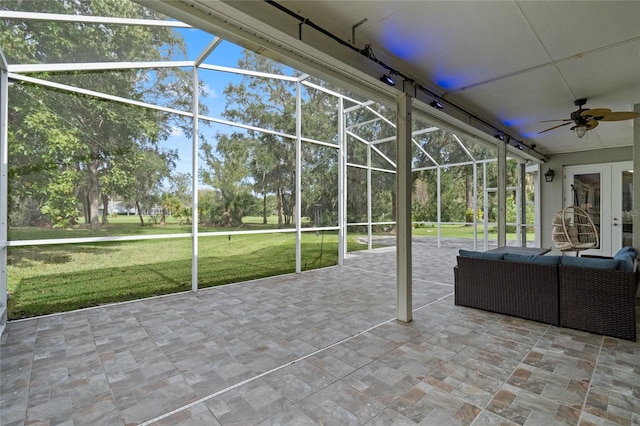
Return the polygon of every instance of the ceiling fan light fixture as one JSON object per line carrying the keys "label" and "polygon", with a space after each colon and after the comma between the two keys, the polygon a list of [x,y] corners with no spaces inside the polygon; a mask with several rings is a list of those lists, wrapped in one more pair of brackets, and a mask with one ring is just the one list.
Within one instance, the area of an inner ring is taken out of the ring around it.
{"label": "ceiling fan light fixture", "polygon": [[572,128],[578,138],[580,138],[584,137],[588,129],[587,125],[577,125]]}
{"label": "ceiling fan light fixture", "polygon": [[575,124],[569,129],[575,133],[578,138],[583,138],[587,131],[592,130],[598,126],[600,122],[630,120],[640,118],[640,112],[630,111],[613,111],[607,108],[596,108],[590,109],[582,108],[587,101],[587,98],[574,100],[574,105],[579,106],[578,110],[572,112],[569,119],[544,120],[540,122],[562,122],[562,123],[541,131],[539,134],[565,126]]}

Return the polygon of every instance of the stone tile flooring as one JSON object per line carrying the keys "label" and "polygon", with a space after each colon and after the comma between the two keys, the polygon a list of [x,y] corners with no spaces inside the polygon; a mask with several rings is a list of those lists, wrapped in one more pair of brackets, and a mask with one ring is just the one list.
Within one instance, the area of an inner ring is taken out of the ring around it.
{"label": "stone tile flooring", "polygon": [[1,341],[0,425],[294,425],[640,425],[640,344],[457,306],[453,304],[453,271],[457,242],[437,248],[418,241],[414,245],[414,321],[408,324],[395,321],[395,252],[391,249],[350,254],[343,266],[227,286],[9,323]]}

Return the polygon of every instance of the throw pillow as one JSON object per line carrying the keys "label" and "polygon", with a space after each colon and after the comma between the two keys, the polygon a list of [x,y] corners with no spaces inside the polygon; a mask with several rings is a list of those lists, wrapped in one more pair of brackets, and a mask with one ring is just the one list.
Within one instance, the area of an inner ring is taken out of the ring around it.
{"label": "throw pillow", "polygon": [[571,225],[567,227],[567,233],[572,244],[577,244],[580,242],[579,239],[579,235],[578,230],[575,226]]}
{"label": "throw pillow", "polygon": [[580,267],[592,268],[599,269],[617,269],[619,264],[619,259],[613,259],[591,258],[585,257],[561,256],[561,265]]}
{"label": "throw pillow", "polygon": [[504,256],[506,261],[537,264],[546,265],[558,265],[560,262],[560,256],[529,255],[525,255],[513,254],[509,253]]}
{"label": "throw pillow", "polygon": [[637,250],[632,247],[627,246],[622,248],[615,254],[613,258],[619,260],[619,264],[618,269],[630,272],[633,271],[634,266],[634,262],[637,254]]}
{"label": "throw pillow", "polygon": [[476,258],[480,259],[484,259],[503,260],[505,255],[502,253],[483,252],[466,250],[459,249],[459,255],[463,257]]}
{"label": "throw pillow", "polygon": [[560,211],[556,215],[554,222],[554,224],[559,225],[569,226],[570,222],[570,218],[568,217],[563,217],[563,216]]}

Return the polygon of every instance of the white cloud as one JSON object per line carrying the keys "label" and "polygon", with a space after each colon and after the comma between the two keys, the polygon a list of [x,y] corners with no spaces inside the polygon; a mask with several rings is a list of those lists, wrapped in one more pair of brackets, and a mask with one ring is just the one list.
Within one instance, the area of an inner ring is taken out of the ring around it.
{"label": "white cloud", "polygon": [[211,88],[208,84],[204,84],[203,88],[204,90],[205,96],[211,98],[217,98],[218,96],[215,90],[216,89]]}
{"label": "white cloud", "polygon": [[176,127],[171,127],[170,136],[173,137],[180,137],[184,135],[183,131],[180,128]]}

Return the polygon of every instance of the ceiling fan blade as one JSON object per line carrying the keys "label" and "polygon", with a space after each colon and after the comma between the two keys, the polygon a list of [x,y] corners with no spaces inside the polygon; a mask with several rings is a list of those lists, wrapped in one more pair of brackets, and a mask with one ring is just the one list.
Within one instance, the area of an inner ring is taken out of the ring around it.
{"label": "ceiling fan blade", "polygon": [[568,121],[570,122],[565,123],[549,128],[537,133],[540,134],[557,128],[571,124],[573,124],[573,121]]}
{"label": "ceiling fan blade", "polygon": [[587,132],[588,131],[592,130],[599,125],[599,121],[595,119],[589,119],[586,124],[587,128]]}
{"label": "ceiling fan blade", "polygon": [[594,109],[590,109],[583,111],[579,114],[583,117],[592,117],[596,119],[602,119],[599,117],[605,117],[613,112],[609,109],[605,108],[596,108]]}
{"label": "ceiling fan blade", "polygon": [[599,120],[604,121],[619,121],[633,119],[640,117],[640,113],[633,112],[627,111],[623,111],[625,112],[612,112],[606,115],[602,118]]}
{"label": "ceiling fan blade", "polygon": [[565,122],[570,121],[574,121],[571,119],[557,119],[555,120],[545,120],[539,121],[540,123],[545,122],[556,122],[563,121]]}

